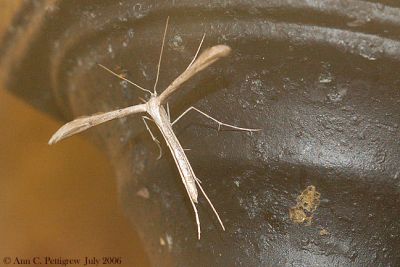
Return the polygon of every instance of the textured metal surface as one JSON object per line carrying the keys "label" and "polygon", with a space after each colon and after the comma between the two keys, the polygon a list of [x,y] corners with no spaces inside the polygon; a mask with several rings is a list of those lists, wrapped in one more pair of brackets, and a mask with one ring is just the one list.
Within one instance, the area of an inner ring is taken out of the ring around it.
{"label": "textured metal surface", "polygon": [[[222,232],[204,200],[200,200],[200,213],[203,229],[202,239],[197,242],[194,216],[172,159],[164,145],[164,157],[156,162],[157,150],[138,118],[132,117],[98,127],[95,135],[115,165],[122,201],[129,216],[141,235],[154,266],[395,266],[400,264],[398,253],[400,249],[399,195],[400,187],[400,95],[398,74],[400,54],[400,5],[395,1],[275,1],[190,1],[94,2],[68,1],[47,3],[39,1],[33,15],[42,14],[37,31],[24,41],[28,47],[24,51],[12,49],[23,38],[11,33],[2,51],[2,60],[7,86],[39,108],[56,114],[55,103],[66,119],[138,103],[141,92],[115,79],[96,66],[97,62],[107,65],[146,87],[151,87],[155,77],[159,49],[166,15],[171,17],[159,88],[165,88],[190,62],[203,32],[207,33],[205,47],[220,43],[229,44],[234,51],[231,55],[192,80],[170,103],[173,118],[192,104],[227,122],[264,129],[261,133],[247,134],[229,131],[217,132],[213,124],[195,114],[190,114],[179,123],[176,129],[183,146],[192,149],[187,153],[194,169],[220,213],[227,228],[227,232]],[[320,204],[315,211],[310,225],[293,223],[288,212],[296,203],[296,198],[310,184],[321,194]],[[146,188],[150,198],[140,197],[137,192]],[[31,29],[30,23],[20,23],[22,32]],[[160,246],[160,237],[166,242]]]}

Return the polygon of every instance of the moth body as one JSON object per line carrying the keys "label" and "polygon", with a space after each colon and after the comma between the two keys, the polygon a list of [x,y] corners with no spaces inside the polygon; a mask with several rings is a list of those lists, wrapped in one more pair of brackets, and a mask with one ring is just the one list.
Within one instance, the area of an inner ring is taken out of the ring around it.
{"label": "moth body", "polygon": [[159,103],[159,99],[156,97],[152,97],[147,103],[146,107],[147,113],[151,116],[161,133],[173,157],[180,174],[183,183],[187,191],[189,196],[194,203],[197,203],[198,193],[196,186],[196,177],[187,157],[178,139],[173,131],[171,123],[166,111],[164,107]]}

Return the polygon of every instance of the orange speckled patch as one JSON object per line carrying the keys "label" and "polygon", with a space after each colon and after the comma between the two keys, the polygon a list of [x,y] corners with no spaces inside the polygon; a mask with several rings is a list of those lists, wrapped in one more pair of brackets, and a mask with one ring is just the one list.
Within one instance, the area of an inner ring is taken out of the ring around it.
{"label": "orange speckled patch", "polygon": [[311,185],[306,188],[297,198],[297,204],[289,209],[289,216],[291,220],[295,223],[305,223],[307,226],[311,224],[313,216],[314,211],[316,210],[320,203],[320,193],[316,190],[315,186]]}

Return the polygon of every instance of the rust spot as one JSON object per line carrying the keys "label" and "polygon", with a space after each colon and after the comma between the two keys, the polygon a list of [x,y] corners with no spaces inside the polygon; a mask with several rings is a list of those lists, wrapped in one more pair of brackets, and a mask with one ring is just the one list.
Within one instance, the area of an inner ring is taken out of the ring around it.
{"label": "rust spot", "polygon": [[163,246],[167,245],[166,244],[165,240],[161,237],[160,236],[159,242],[160,240],[160,245]]}
{"label": "rust spot", "polygon": [[324,228],[322,228],[319,233],[321,237],[322,236],[329,235],[330,234],[328,230]]}
{"label": "rust spot", "polygon": [[128,76],[128,70],[124,69],[122,66],[118,65],[116,65],[115,68],[115,72],[120,76],[124,78],[127,78]]}
{"label": "rust spot", "polygon": [[307,225],[311,225],[312,220],[314,211],[316,210],[320,203],[320,193],[316,190],[315,186],[311,185],[306,188],[297,198],[297,204],[289,209],[289,216],[292,221],[299,224],[304,223]]}
{"label": "rust spot", "polygon": [[145,187],[141,188],[139,191],[138,190],[136,194],[141,197],[145,199],[149,199],[150,195],[150,194],[147,188]]}

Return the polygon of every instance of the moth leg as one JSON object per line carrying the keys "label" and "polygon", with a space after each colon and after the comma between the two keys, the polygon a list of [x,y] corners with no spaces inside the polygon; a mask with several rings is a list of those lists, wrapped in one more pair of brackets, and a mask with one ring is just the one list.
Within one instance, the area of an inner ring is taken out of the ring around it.
{"label": "moth leg", "polygon": [[147,118],[147,120],[151,120],[151,119],[145,116],[142,116],[142,119],[145,125],[145,126],[150,134],[152,139],[157,145],[159,149],[159,157],[158,155],[157,160],[159,160],[162,156],[162,150],[159,140],[154,136],[149,127],[146,121]]}
{"label": "moth leg", "polygon": [[[196,225],[197,225],[198,238],[200,241],[201,231],[200,222],[198,212],[196,207],[195,202],[197,203],[197,200],[194,200],[193,196],[192,198],[192,195],[189,190],[187,181],[181,175],[182,181],[183,183],[188,196],[191,204],[193,208],[193,210],[195,214]],[[197,179],[194,175],[195,180]]]}
{"label": "moth leg", "polygon": [[200,240],[201,233],[201,229],[200,224],[198,212],[196,207],[195,204],[189,194],[189,198],[195,214],[196,223],[197,225],[198,239]]}
{"label": "moth leg", "polygon": [[262,129],[258,129],[244,128],[240,127],[224,123],[216,119],[211,116],[200,110],[195,107],[191,106],[186,110],[176,119],[170,124],[173,125],[187,113],[192,110],[194,110],[198,112],[204,116],[218,123],[218,131],[219,131],[221,126],[225,126],[236,130],[252,132],[255,131],[259,131]]}
{"label": "moth leg", "polygon": [[142,103],[146,103],[147,102],[144,98],[140,97],[138,97],[139,99]]}
{"label": "moth leg", "polygon": [[219,222],[223,230],[225,231],[225,227],[217,211],[213,205],[211,201],[205,192],[201,185],[201,181],[200,180],[196,178],[195,180],[197,185],[198,185],[201,191],[211,207]]}
{"label": "moth leg", "polygon": [[169,121],[171,120],[170,117],[170,113],[168,101],[166,105],[167,109],[167,113]]}

